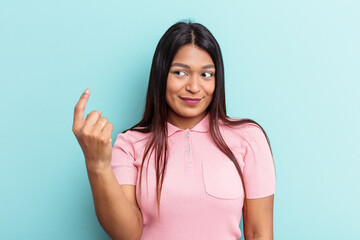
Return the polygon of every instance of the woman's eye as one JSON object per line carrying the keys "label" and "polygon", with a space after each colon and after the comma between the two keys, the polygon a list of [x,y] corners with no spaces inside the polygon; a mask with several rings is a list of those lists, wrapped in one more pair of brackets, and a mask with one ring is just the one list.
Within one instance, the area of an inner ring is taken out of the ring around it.
{"label": "woman's eye", "polygon": [[180,76],[184,76],[187,74],[183,71],[174,71],[173,73]]}
{"label": "woman's eye", "polygon": [[209,72],[204,72],[206,73],[202,73],[202,76],[206,78],[212,77],[213,75],[213,74]]}

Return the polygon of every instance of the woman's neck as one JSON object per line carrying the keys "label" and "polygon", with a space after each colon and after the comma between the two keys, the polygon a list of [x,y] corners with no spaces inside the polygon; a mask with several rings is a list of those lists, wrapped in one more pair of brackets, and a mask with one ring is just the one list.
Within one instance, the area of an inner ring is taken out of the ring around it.
{"label": "woman's neck", "polygon": [[176,113],[171,110],[169,110],[168,118],[168,122],[177,127],[181,129],[191,129],[196,125],[205,117],[207,113],[205,112],[204,112],[197,116],[191,117],[185,117],[180,115]]}

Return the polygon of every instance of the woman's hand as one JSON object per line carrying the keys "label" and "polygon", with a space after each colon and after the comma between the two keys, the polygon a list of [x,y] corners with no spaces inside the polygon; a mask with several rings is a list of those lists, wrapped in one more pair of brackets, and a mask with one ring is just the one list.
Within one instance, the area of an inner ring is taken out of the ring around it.
{"label": "woman's hand", "polygon": [[75,107],[74,114],[74,120],[72,129],[83,151],[85,158],[87,170],[94,171],[100,171],[105,168],[110,166],[110,164],[112,149],[111,134],[113,129],[113,125],[109,122],[106,117],[101,117],[101,111],[93,111],[88,114],[84,121],[84,110],[86,106],[90,93],[90,89],[86,89],[80,98]]}

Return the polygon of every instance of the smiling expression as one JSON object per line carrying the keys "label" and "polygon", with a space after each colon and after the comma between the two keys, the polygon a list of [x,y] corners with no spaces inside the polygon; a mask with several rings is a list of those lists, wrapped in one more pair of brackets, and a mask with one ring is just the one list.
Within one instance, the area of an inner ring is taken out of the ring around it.
{"label": "smiling expression", "polygon": [[209,53],[197,46],[192,44],[187,44],[180,48],[175,55],[168,74],[166,92],[166,101],[169,107],[168,116],[169,122],[183,129],[187,128],[191,128],[203,118],[206,114],[206,110],[212,100],[213,93],[215,89],[215,66]]}

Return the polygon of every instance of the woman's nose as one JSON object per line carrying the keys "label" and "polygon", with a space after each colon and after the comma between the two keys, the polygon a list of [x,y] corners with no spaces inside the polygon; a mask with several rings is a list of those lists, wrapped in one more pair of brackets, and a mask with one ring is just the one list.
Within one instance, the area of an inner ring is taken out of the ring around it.
{"label": "woman's nose", "polygon": [[186,86],[186,90],[192,93],[196,93],[200,91],[199,77],[195,76],[191,76],[189,79],[189,80]]}

